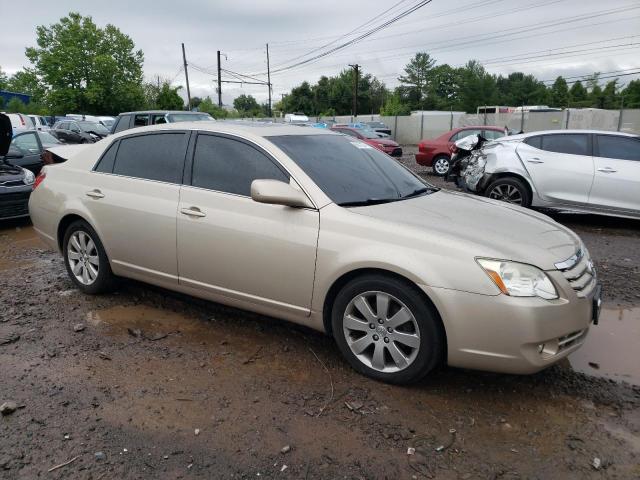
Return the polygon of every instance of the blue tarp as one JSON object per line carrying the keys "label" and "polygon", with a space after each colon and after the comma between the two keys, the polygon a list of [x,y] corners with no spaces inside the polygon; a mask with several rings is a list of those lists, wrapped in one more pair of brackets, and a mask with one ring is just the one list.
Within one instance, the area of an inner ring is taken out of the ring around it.
{"label": "blue tarp", "polygon": [[6,108],[6,106],[12,98],[16,97],[24,103],[29,104],[31,96],[26,94],[8,91],[4,90],[0,90],[0,97],[4,100],[3,104]]}

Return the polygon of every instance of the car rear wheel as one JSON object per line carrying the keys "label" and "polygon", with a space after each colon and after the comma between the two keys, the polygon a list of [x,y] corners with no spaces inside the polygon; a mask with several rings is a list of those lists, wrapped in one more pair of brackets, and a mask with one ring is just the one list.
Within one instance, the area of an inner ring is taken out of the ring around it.
{"label": "car rear wheel", "polygon": [[531,204],[531,195],[524,182],[517,178],[511,177],[507,177],[503,178],[500,178],[492,182],[485,190],[485,196],[494,199],[504,201],[508,203],[519,205],[525,207],[529,207]]}
{"label": "car rear wheel", "polygon": [[63,241],[63,252],[66,269],[71,279],[77,287],[85,293],[92,294],[102,293],[111,290],[114,285],[114,277],[110,267],[109,261],[103,246],[98,236],[92,227],[84,221],[76,221],[69,226],[65,233]]}
{"label": "car rear wheel", "polygon": [[337,295],[332,310],[332,325],[334,337],[343,355],[355,370],[374,379],[396,384],[404,384],[418,381],[431,371],[441,360],[444,349],[444,339],[437,314],[414,286],[399,279],[382,275],[368,275],[351,280]]}
{"label": "car rear wheel", "polygon": [[432,168],[435,175],[440,176],[445,176],[449,170],[450,166],[450,158],[444,155],[440,155],[434,159]]}

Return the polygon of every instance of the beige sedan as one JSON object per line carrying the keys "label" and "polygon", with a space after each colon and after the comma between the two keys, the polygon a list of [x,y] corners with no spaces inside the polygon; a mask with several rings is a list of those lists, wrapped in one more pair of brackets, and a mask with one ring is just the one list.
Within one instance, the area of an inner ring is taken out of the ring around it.
{"label": "beige sedan", "polygon": [[509,373],[531,373],[549,366],[581,346],[598,313],[600,291],[588,252],[575,234],[542,214],[488,199],[440,190],[423,181],[385,154],[353,138],[319,129],[255,124],[199,122],[157,126],[125,131],[71,153],[67,162],[46,167],[36,181],[30,201],[30,213],[37,232],[63,255],[69,276],[81,291],[93,294],[112,289],[116,276],[127,277],[206,299],[299,323],[333,335],[346,360],[357,370],[376,379],[397,383],[417,381],[439,364]]}

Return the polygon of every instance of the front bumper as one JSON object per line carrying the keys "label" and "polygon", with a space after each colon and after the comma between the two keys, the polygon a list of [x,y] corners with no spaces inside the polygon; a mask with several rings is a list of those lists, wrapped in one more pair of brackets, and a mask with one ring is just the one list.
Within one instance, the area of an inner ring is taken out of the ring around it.
{"label": "front bumper", "polygon": [[23,186],[25,187],[12,188],[10,192],[0,191],[0,219],[4,220],[9,219],[27,217],[29,214],[28,203],[32,188],[31,186]]}
{"label": "front bumper", "polygon": [[448,348],[448,365],[456,367],[515,374],[528,374],[537,372],[558,362],[580,347],[584,342],[593,319],[594,294],[600,289],[595,288],[584,297],[578,297],[571,288],[561,288],[567,283],[561,272],[547,272],[559,291],[560,299],[548,301],[539,298],[513,297],[502,295],[489,296],[447,289],[422,287],[434,302],[442,318],[446,332]]}
{"label": "front bumper", "polygon": [[402,155],[402,148],[398,146],[399,147],[385,147],[384,146],[383,151],[389,155],[395,157],[401,157]]}

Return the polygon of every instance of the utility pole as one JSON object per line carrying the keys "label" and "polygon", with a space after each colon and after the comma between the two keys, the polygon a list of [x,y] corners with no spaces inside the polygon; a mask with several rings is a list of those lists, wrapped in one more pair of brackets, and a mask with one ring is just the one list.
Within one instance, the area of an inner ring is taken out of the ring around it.
{"label": "utility pole", "polygon": [[359,70],[360,66],[357,64],[353,65],[348,65],[353,68],[355,73],[354,79],[354,83],[353,106],[353,114],[354,118],[357,118],[358,111],[357,107],[358,107],[357,101],[358,91],[358,86]]}
{"label": "utility pole", "polygon": [[182,43],[182,47],[183,61],[185,73],[186,81],[187,92],[188,102],[188,109],[190,112],[191,108],[191,102],[190,91],[189,80],[188,76],[187,63],[184,43]]}
{"label": "utility pole", "polygon": [[272,117],[272,103],[271,92],[270,71],[269,50],[269,46],[267,42],[266,44],[267,68],[268,82],[267,80],[268,90],[268,111],[269,117]]}
{"label": "utility pole", "polygon": [[217,62],[218,84],[218,106],[222,108],[222,89],[221,68],[221,53],[218,49],[217,54]]}

